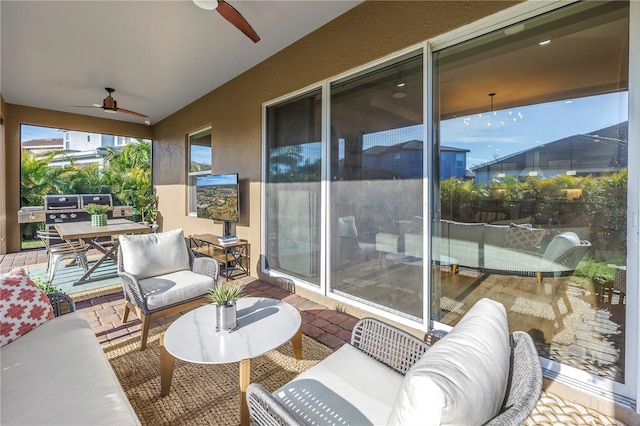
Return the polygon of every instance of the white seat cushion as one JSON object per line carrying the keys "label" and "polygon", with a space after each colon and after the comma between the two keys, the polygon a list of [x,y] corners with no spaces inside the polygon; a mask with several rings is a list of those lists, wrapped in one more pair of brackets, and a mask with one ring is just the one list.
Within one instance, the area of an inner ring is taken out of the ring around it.
{"label": "white seat cushion", "polygon": [[463,425],[484,424],[499,413],[505,397],[510,365],[510,338],[507,326],[506,312],[503,305],[489,299],[482,299],[476,303],[447,336],[431,347],[409,371],[405,377],[386,425],[433,425],[446,424]]}
{"label": "white seat cushion", "polygon": [[205,275],[195,273],[189,270],[183,270],[167,274],[148,278],[139,281],[143,294],[147,301],[147,305],[148,309],[153,310],[161,308],[200,296],[204,296],[209,290],[215,288],[215,282],[213,278]]}
{"label": "white seat cushion", "polygon": [[139,421],[112,368],[82,312],[76,312],[52,319],[1,349],[1,421],[2,425],[139,425]]}
{"label": "white seat cushion", "polygon": [[350,345],[345,344],[341,348],[319,363],[273,393],[274,397],[287,407],[289,412],[305,424],[322,425],[386,425],[393,402],[402,383],[403,376],[385,365],[377,361]]}
{"label": "white seat cushion", "polygon": [[140,279],[166,274],[177,271],[190,269],[188,253],[182,229],[167,232],[142,235],[123,235],[119,237],[124,270]]}

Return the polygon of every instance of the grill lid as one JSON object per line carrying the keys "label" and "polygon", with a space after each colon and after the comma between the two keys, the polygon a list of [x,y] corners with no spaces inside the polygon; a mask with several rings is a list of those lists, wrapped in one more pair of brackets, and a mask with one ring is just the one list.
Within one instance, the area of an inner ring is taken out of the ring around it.
{"label": "grill lid", "polygon": [[88,204],[93,204],[113,206],[111,194],[80,194],[81,202],[81,207],[84,208]]}
{"label": "grill lid", "polygon": [[69,194],[67,195],[46,195],[44,198],[44,206],[45,210],[49,210],[74,209],[80,208],[80,202],[79,195],[75,194]]}

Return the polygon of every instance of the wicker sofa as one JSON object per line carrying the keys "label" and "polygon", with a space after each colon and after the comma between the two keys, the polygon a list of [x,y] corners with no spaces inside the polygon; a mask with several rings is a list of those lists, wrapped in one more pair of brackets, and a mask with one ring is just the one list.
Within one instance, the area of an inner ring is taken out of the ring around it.
{"label": "wicker sofa", "polygon": [[345,345],[312,368],[272,393],[259,384],[253,383],[247,388],[247,401],[253,425],[299,425],[460,424],[521,425],[537,405],[542,386],[542,375],[537,353],[531,337],[522,331],[509,334],[504,306],[494,301],[483,298],[475,304],[450,333],[432,346],[410,334],[372,318],[361,319],[354,328],[350,345]]}
{"label": "wicker sofa", "polygon": [[[2,372],[0,423],[6,425],[139,425],[140,423],[103,351],[82,312],[74,312],[73,302],[64,294],[49,295],[56,317],[47,321],[26,334],[2,347],[0,353]],[[60,315],[68,311],[73,312]]]}

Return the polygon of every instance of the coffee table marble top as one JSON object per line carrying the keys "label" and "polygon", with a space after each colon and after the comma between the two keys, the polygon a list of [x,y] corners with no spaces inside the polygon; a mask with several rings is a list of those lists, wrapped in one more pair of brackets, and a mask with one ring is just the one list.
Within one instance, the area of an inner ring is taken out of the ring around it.
{"label": "coffee table marble top", "polygon": [[246,297],[237,301],[237,327],[230,331],[216,331],[216,308],[214,304],[205,305],[187,313],[173,322],[164,335],[164,347],[173,357],[192,363],[210,364],[229,363],[257,357],[274,349],[292,339],[301,327],[301,316],[295,308],[285,302],[268,298]]}

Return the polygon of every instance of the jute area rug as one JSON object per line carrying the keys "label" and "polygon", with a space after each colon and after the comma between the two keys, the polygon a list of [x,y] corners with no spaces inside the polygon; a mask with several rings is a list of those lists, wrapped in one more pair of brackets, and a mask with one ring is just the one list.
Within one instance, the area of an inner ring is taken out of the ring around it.
{"label": "jute area rug", "polygon": [[[165,397],[160,397],[160,364],[159,337],[166,329],[167,325],[151,329],[146,351],[139,351],[140,337],[128,338],[107,344],[103,348],[119,380],[140,420],[143,425],[235,425],[240,423],[239,408],[240,395],[239,384],[239,364],[202,365],[176,361],[170,393]],[[295,361],[290,343],[259,357],[251,359],[251,382],[261,383],[270,391],[274,391],[317,363],[332,353],[331,349],[308,337],[303,335],[303,360]]]}

